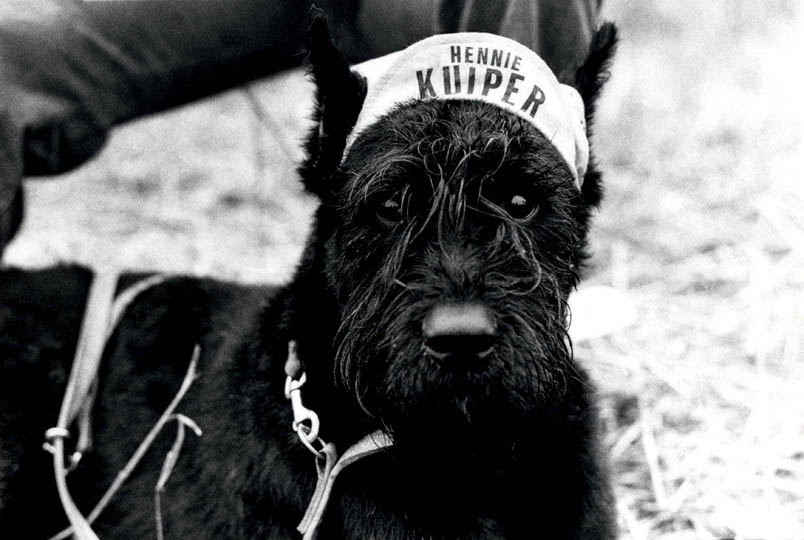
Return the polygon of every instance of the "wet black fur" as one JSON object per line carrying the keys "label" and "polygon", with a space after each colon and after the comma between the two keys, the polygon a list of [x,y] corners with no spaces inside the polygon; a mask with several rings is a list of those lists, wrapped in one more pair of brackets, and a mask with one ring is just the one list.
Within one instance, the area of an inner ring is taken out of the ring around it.
{"label": "wet black fur", "polygon": [[[309,381],[303,392],[306,404],[321,414],[322,437],[343,449],[373,429],[383,428],[395,438],[395,448],[355,464],[338,480],[321,538],[614,538],[613,505],[605,468],[597,447],[597,421],[589,382],[574,360],[565,334],[566,302],[585,260],[590,213],[601,197],[600,176],[592,162],[579,194],[566,166],[544,137],[522,121],[488,105],[464,102],[431,102],[401,107],[363,134],[340,165],[345,140],[365,95],[365,81],[352,73],[329,39],[325,24],[320,18],[313,26],[312,72],[318,84],[317,124],[307,142],[308,159],[300,169],[305,186],[322,200],[294,281],[276,289],[177,277],[145,293],[131,308],[106,349],[95,413],[95,449],[70,476],[71,490],[87,513],[176,392],[196,342],[201,345],[200,375],[177,411],[194,419],[205,432],[199,439],[190,432],[161,502],[167,538],[291,538],[314,488],[313,458],[290,431],[290,409],[282,394],[288,340],[296,340]],[[38,271],[0,271],[0,538],[44,538],[66,524],[57,502],[48,453],[41,451],[42,432],[55,423],[91,274],[81,267],[60,267]],[[498,348],[484,363],[467,369],[446,368],[422,353],[421,320],[435,302],[480,301],[494,312],[498,322]],[[96,525],[103,539],[154,537],[153,488],[176,429],[172,423]],[[615,27],[604,24],[575,80],[591,116],[616,39]],[[520,194],[539,205],[536,214],[519,220],[505,205]]]}

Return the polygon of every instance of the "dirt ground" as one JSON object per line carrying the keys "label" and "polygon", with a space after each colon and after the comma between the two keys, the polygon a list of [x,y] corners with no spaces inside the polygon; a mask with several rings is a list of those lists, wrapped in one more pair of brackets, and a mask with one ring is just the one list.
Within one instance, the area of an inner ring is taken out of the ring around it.
{"label": "dirt ground", "polygon": [[[793,0],[676,0],[607,0],[606,16],[620,24],[623,42],[599,113],[594,142],[609,189],[593,238],[595,255],[586,283],[612,286],[637,307],[637,322],[615,334],[576,343],[576,353],[598,379],[617,491],[622,538],[804,538],[804,357],[801,338],[804,325],[804,218],[802,61],[804,29],[801,4]],[[311,102],[311,89],[299,72],[291,72],[117,130],[100,156],[75,172],[50,181],[27,181],[28,213],[24,229],[9,249],[5,262],[35,266],[67,261],[208,275],[251,282],[277,282],[288,278],[301,247],[314,201],[301,194],[294,169]],[[607,306],[600,305],[596,317],[607,318]]]}

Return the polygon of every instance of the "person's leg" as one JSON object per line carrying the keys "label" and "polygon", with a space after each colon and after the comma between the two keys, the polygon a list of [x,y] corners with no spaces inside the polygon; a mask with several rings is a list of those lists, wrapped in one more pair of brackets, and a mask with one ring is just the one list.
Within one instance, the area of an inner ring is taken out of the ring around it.
{"label": "person's leg", "polygon": [[296,0],[231,0],[227,2],[142,1],[40,2],[12,1],[0,9],[0,47],[2,54],[3,92],[2,104],[15,128],[23,132],[24,175],[52,174],[68,170],[92,155],[102,143],[110,126],[203,97],[300,62],[308,9],[307,3]]}
{"label": "person's leg", "polygon": [[[163,0],[158,1],[114,0],[88,2],[56,0],[3,0],[0,4],[0,254],[17,227],[21,211],[19,189],[23,176],[57,175],[79,165],[98,152],[112,126],[142,116],[161,111],[302,63],[311,0],[239,0],[209,1]],[[360,56],[366,53],[352,28],[357,1],[318,0],[331,19],[334,35]]]}
{"label": "person's leg", "polygon": [[[557,75],[575,70],[579,61],[586,55],[597,21],[600,0],[465,0],[459,23],[456,31],[484,31],[511,38],[532,49],[540,55]],[[449,2],[456,3],[456,0],[443,0]]]}
{"label": "person's leg", "polygon": [[582,59],[586,57],[592,37],[599,23],[600,0],[540,0],[539,29],[537,50],[557,75],[570,75],[569,80],[574,80],[574,73]]}

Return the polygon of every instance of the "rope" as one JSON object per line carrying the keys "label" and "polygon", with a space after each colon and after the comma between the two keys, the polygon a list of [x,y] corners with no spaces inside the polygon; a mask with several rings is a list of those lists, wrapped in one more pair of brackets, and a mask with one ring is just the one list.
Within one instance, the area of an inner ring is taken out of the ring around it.
{"label": "rope", "polygon": [[[54,474],[59,497],[66,515],[71,525],[51,539],[65,538],[71,534],[78,540],[99,540],[90,525],[130,473],[128,465],[120,474],[87,519],[83,516],[73,501],[66,483],[66,477],[75,467],[82,456],[92,446],[91,429],[91,415],[97,388],[97,373],[107,340],[119,323],[128,307],[140,293],[166,280],[167,276],[157,275],[142,280],[126,290],[115,301],[115,296],[119,275],[118,271],[106,269],[96,272],[91,285],[82,322],[77,346],[56,426],[46,431],[44,448],[53,455]],[[75,451],[70,455],[69,466],[65,466],[65,439],[70,437],[68,426],[78,420],[79,437]],[[176,398],[180,399],[194,376],[199,350],[196,345],[185,382]],[[141,457],[135,453],[130,462],[132,470]],[[158,422],[154,429],[163,425]]]}
{"label": "rope", "polygon": [[[64,439],[69,436],[68,426],[74,421],[83,407],[86,396],[90,394],[105,343],[112,305],[118,277],[117,271],[101,271],[96,274],[91,285],[87,303],[81,325],[81,329],[75,355],[56,426],[45,433],[46,441],[45,448],[53,454],[54,470],[58,493],[67,517],[78,540],[98,540],[89,524],[77,508],[69,493],[66,483],[66,476],[69,471],[65,466],[64,447]],[[71,469],[77,462],[78,452],[71,460]]]}
{"label": "rope", "polygon": [[[200,354],[200,346],[196,345],[186,374],[181,386],[176,395],[129,460],[85,520],[88,528],[106,507],[114,495],[131,474],[147,451],[166,423],[176,419],[174,411],[196,377],[197,364]],[[51,537],[49,540],[62,540],[74,534],[77,540],[88,540],[96,537],[90,527],[89,532],[92,536],[80,536],[85,532],[77,530],[72,526]],[[197,427],[193,421],[193,426]],[[61,441],[57,440],[57,444]]]}

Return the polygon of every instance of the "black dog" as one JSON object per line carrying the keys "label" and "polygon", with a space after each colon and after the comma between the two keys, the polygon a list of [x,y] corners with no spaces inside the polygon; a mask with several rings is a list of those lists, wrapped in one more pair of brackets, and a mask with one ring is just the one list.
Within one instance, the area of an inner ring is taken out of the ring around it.
{"label": "black dog", "polygon": [[[188,278],[172,278],[140,294],[106,345],[93,414],[94,447],[68,477],[72,495],[86,516],[176,393],[196,344],[200,345],[199,374],[177,408],[204,430],[200,438],[189,434],[162,494],[159,514],[166,538],[292,538],[316,487],[315,457],[292,430],[293,410],[285,395],[286,367],[296,380],[304,369],[303,406],[318,413],[320,433],[309,442],[315,451],[345,450],[370,433],[387,434],[394,444],[356,462],[338,476],[318,533],[321,538],[614,538],[613,499],[597,445],[597,419],[587,378],[574,361],[566,332],[568,295],[578,282],[591,211],[601,200],[600,175],[592,163],[579,183],[553,145],[525,119],[482,101],[416,100],[397,108],[367,129],[343,152],[366,94],[366,80],[352,72],[329,40],[323,20],[313,25],[312,70],[318,86],[318,125],[307,142],[308,157],[301,171],[306,188],[322,200],[295,280],[277,290]],[[92,274],[81,267],[61,267],[40,271],[3,270],[0,283],[0,538],[45,538],[68,526],[54,487],[51,457],[41,449],[44,431],[55,424]],[[93,525],[101,538],[152,538],[155,528],[154,489],[176,432],[169,425]],[[613,25],[602,26],[574,80],[590,120],[617,37]],[[140,277],[125,276],[121,289]],[[308,422],[299,431],[305,437],[313,426]]]}

